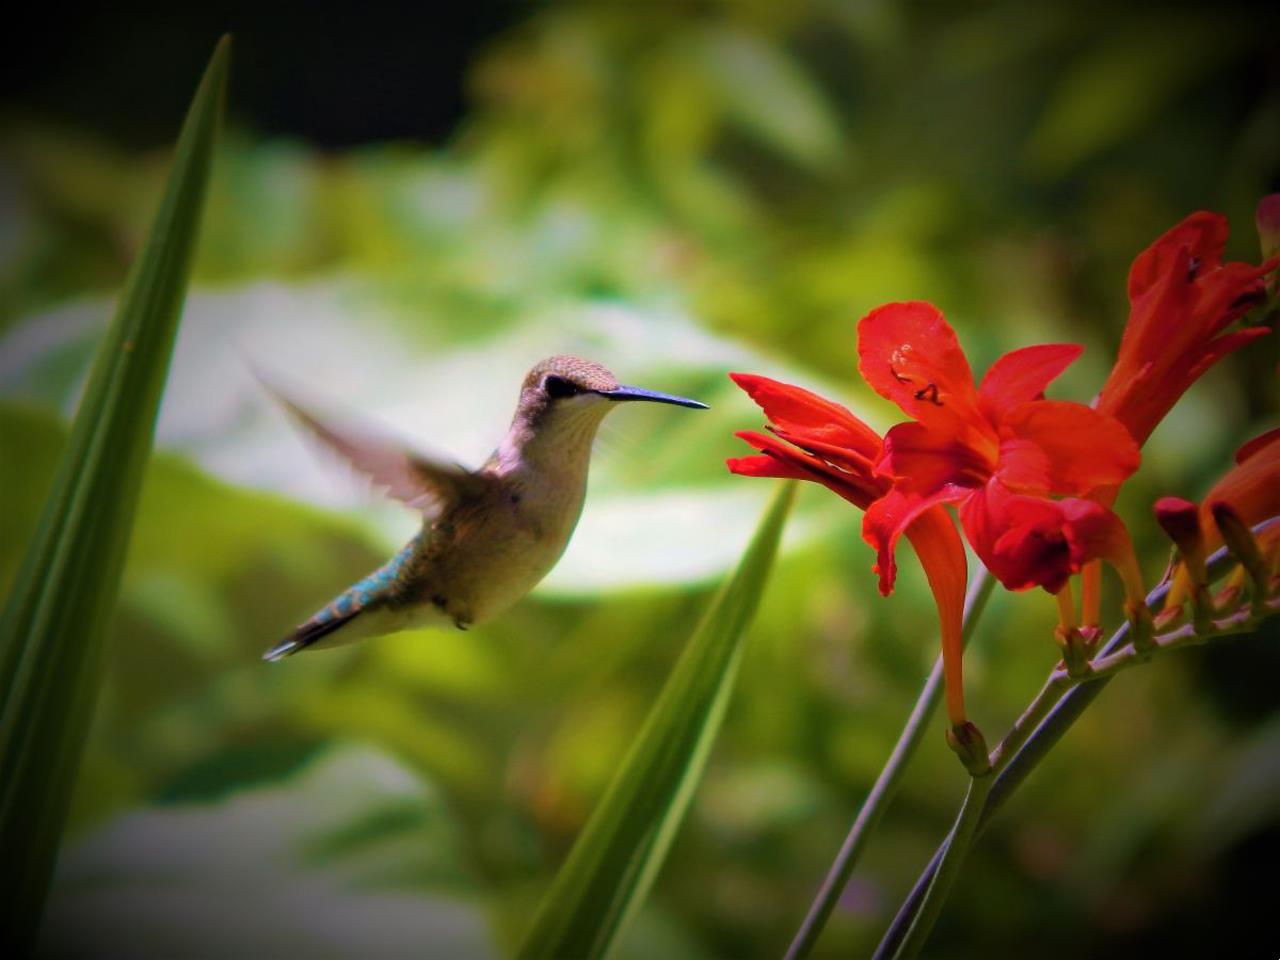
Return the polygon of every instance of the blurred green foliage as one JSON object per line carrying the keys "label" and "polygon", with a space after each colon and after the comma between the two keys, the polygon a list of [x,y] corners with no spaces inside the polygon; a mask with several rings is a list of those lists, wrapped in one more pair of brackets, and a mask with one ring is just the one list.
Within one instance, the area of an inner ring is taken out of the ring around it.
{"label": "blurred green foliage", "polygon": [[[106,682],[47,931],[50,949],[74,952],[75,918],[109,916],[123,945],[161,935],[146,893],[152,876],[233,906],[248,929],[266,929],[279,901],[245,894],[246,865],[220,846],[223,816],[268,853],[282,880],[342,891],[343,909],[374,923],[410,895],[469,951],[509,951],[644,716],[716,580],[742,550],[770,484],[724,477],[720,461],[761,417],[721,376],[730,367],[774,374],[839,397],[882,427],[895,413],[856,381],[853,321],[880,301],[931,298],[949,315],[978,371],[1006,349],[1047,340],[1082,341],[1088,350],[1052,393],[1087,400],[1102,381],[1123,325],[1128,262],[1159,233],[1195,208],[1223,210],[1234,224],[1230,257],[1257,261],[1252,206],[1280,172],[1274,14],[1193,6],[997,2],[974,5],[813,2],[544,7],[485,51],[470,73],[473,107],[445,149],[394,142],[333,154],[240,131],[223,147],[183,337],[130,556]],[[1205,953],[1223,928],[1260,948],[1259,890],[1244,879],[1280,843],[1275,630],[1121,677],[1042,768],[978,848],[933,942],[938,956],[1003,955],[1033,943],[1043,956],[1116,955],[1140,947]],[[893,599],[877,597],[856,514],[824,491],[807,488],[748,646],[738,690],[694,808],[621,957],[777,956],[794,930],[908,710],[933,653],[931,600],[911,562]],[[553,581],[497,624],[469,633],[410,634],[265,667],[259,650],[382,557],[412,520],[328,486],[327,474],[233,373],[238,348],[334,403],[402,422],[458,456],[479,459],[500,435],[521,367],[567,347],[596,356],[627,379],[704,398],[715,408],[701,419],[618,414],[601,449],[580,534]],[[45,493],[84,366],[160,187],[165,157],[129,153],[75,131],[10,119],[0,142],[0,387],[0,582],[8,584]],[[1146,512],[1154,495],[1202,493],[1240,442],[1275,421],[1277,345],[1274,336],[1207,376],[1148,443],[1144,467],[1120,502],[1153,579],[1165,553]],[[822,956],[866,953],[950,820],[964,779],[938,733],[927,742],[818,949]],[[1053,661],[1051,601],[1036,593],[996,596],[967,658],[971,712],[990,736],[1016,717]],[[328,807],[323,784],[382,771],[396,795]],[[370,870],[345,868],[400,845],[424,821],[451,837]],[[226,913],[193,911],[168,944],[193,948]],[[320,804],[316,829],[264,813],[287,794],[301,811]],[[318,906],[290,943],[310,944],[328,911]],[[140,864],[139,851],[170,848],[183,844],[167,863]]]}

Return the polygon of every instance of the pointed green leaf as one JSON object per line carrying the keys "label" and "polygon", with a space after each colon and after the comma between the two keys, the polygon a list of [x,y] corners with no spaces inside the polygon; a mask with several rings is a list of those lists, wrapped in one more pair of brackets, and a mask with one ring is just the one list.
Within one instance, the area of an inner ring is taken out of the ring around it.
{"label": "pointed green leaf", "polygon": [[540,907],[519,956],[524,960],[539,958],[593,958],[606,956],[643,902],[690,803],[726,709],[743,653],[742,637],[755,612],[794,494],[794,482],[788,482],[778,493],[731,579],[720,590],[676,665],[631,750],[583,830]]}
{"label": "pointed green leaf", "polygon": [[114,318],[99,351],[43,514],[0,618],[0,847],[6,867],[0,874],[0,927],[5,942],[26,953],[38,925],[79,760],[96,697],[105,631],[114,607],[136,505],[189,276],[217,138],[228,69],[229,40],[224,38],[212,57],[181,132],[167,188],[145,244],[130,273]]}

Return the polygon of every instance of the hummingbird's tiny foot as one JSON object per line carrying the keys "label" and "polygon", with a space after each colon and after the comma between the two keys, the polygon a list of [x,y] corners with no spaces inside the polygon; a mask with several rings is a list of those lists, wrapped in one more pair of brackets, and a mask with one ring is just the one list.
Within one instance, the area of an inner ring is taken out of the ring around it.
{"label": "hummingbird's tiny foot", "polygon": [[462,631],[466,631],[469,627],[470,623],[461,619],[455,619],[454,623],[457,628]]}

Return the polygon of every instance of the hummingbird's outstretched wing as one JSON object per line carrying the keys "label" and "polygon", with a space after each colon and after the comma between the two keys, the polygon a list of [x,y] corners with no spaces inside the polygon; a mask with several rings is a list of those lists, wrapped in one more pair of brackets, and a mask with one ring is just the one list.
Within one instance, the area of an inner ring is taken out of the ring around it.
{"label": "hummingbird's outstretched wing", "polygon": [[394,498],[429,515],[436,516],[445,504],[473,498],[484,488],[485,479],[460,465],[439,461],[407,449],[399,442],[380,433],[377,428],[351,424],[340,427],[321,419],[284,394],[276,386],[264,382],[264,386],[291,415],[314,435]]}

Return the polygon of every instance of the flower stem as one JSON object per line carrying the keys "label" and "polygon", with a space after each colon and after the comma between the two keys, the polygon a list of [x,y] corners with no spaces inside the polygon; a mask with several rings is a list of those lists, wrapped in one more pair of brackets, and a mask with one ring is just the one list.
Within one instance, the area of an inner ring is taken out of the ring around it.
{"label": "flower stem", "polygon": [[[948,838],[947,844],[917,912],[906,934],[892,955],[893,960],[913,960],[919,953],[929,936],[978,832],[984,804],[995,778],[989,771],[982,776],[972,778],[965,798]],[[873,960],[882,960],[882,953],[878,950]]]}
{"label": "flower stem", "polygon": [[[819,891],[786,954],[786,960],[799,960],[809,955],[849,880],[867,840],[892,800],[906,768],[921,740],[939,700],[943,685],[943,664],[940,656],[935,662],[892,751],[866,798]],[[967,642],[984,609],[995,582],[985,568],[979,567],[972,577],[966,598],[963,623],[963,639]]]}

